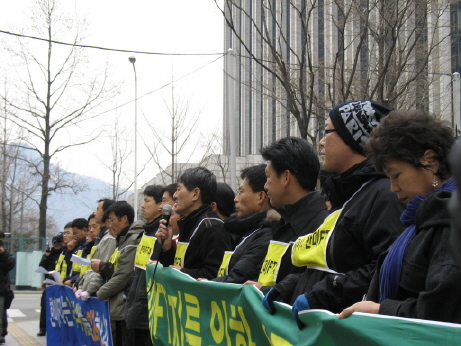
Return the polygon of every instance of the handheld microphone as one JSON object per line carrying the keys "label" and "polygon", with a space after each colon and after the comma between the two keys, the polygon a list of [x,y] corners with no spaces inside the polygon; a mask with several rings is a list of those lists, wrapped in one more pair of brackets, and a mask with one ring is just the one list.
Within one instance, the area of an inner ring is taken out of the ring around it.
{"label": "handheld microphone", "polygon": [[166,226],[170,225],[169,224],[169,222],[172,212],[172,206],[167,204],[163,206],[163,212],[162,219],[166,220]]}
{"label": "handheld microphone", "polygon": [[[170,218],[172,213],[172,206],[167,204],[163,206],[163,210],[162,219],[166,220],[166,225],[168,228]],[[160,243],[163,245],[164,239],[162,238]]]}

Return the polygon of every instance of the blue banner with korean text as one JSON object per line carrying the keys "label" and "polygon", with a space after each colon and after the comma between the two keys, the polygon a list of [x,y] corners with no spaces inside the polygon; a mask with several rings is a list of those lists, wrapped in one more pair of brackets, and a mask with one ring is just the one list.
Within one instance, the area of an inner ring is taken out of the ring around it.
{"label": "blue banner with korean text", "polygon": [[76,299],[74,293],[71,288],[64,286],[55,286],[46,287],[46,294],[47,308],[46,312],[47,326],[47,345],[92,346],[112,346],[112,340],[109,315],[108,302],[102,301],[96,298],[89,298],[87,302]]}

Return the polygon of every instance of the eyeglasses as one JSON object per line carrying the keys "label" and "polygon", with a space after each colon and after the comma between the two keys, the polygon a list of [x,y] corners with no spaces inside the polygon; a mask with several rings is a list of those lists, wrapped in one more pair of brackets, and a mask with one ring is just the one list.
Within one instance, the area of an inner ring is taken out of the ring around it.
{"label": "eyeglasses", "polygon": [[117,217],[116,219],[110,218],[107,219],[109,223],[111,223],[117,219],[119,222],[120,220],[121,219]]}
{"label": "eyeglasses", "polygon": [[243,192],[242,190],[238,189],[236,191],[236,196],[240,196]]}
{"label": "eyeglasses", "polygon": [[336,129],[327,129],[329,130],[325,129],[324,133],[325,133],[326,136],[328,134],[336,131]]}

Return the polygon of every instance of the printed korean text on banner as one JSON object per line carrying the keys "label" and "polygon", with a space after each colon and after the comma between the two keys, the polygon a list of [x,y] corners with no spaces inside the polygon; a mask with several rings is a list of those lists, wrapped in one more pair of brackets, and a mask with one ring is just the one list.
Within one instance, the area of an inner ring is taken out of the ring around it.
{"label": "printed korean text on banner", "polygon": [[[300,319],[307,326],[300,331],[292,316],[290,305],[275,302],[276,312],[273,316],[261,305],[262,293],[250,284],[246,286],[207,281],[197,281],[186,274],[171,268],[163,268],[159,263],[155,275],[154,286],[148,295],[149,311],[149,323],[154,345],[219,345],[238,345],[255,346],[274,345],[278,346],[301,345],[418,345],[461,345],[461,325],[368,314],[355,314],[345,319],[338,319],[336,315],[324,310],[311,310],[300,313]],[[155,265],[148,265],[146,272],[147,288],[151,285]]]}
{"label": "printed korean text on banner", "polygon": [[86,301],[77,300],[71,288],[66,286],[59,286],[55,285],[46,287],[46,295],[47,307],[46,311],[47,327],[47,345],[86,346],[112,346],[112,341],[109,316],[108,302],[100,300],[96,298],[90,298]]}

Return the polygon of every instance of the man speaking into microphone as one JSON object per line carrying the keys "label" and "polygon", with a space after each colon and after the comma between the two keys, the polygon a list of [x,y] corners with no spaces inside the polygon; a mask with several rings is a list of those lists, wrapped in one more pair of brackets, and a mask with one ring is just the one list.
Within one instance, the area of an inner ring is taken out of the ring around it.
{"label": "man speaking into microphone", "polygon": [[231,243],[222,221],[211,208],[210,204],[214,200],[217,188],[216,177],[208,169],[201,167],[196,167],[184,171],[179,177],[177,190],[174,195],[176,206],[175,212],[183,217],[178,221],[179,231],[178,243],[172,242],[172,230],[165,225],[166,221],[161,221],[156,236],[159,242],[162,242],[162,252],[159,259],[162,265],[175,268],[195,278],[204,278],[211,279],[216,277],[219,268],[225,251],[231,250]]}
{"label": "man speaking into microphone", "polygon": [[146,221],[140,242],[137,249],[135,259],[135,267],[127,297],[125,308],[124,316],[129,332],[130,340],[134,340],[134,345],[152,345],[150,337],[148,322],[148,309],[146,285],[146,267],[149,262],[158,258],[159,253],[161,249],[161,245],[156,243],[156,239],[154,236],[159,226],[159,221],[164,218],[168,219],[171,214],[172,206],[162,202],[163,188],[159,185],[150,185],[145,188],[144,193],[143,202],[141,206],[141,215]]}

